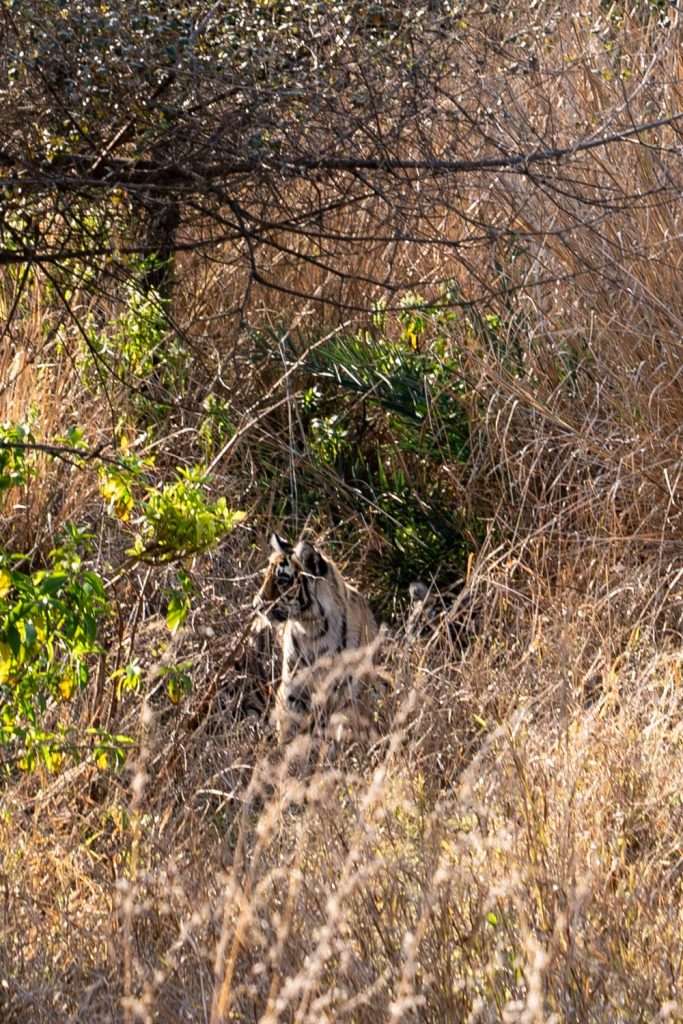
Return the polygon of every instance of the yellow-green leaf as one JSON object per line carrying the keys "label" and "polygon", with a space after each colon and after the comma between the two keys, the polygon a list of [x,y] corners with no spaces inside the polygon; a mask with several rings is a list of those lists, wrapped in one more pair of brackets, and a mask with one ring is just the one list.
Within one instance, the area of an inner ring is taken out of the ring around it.
{"label": "yellow-green leaf", "polygon": [[8,644],[4,642],[0,642],[0,683],[5,683],[8,679],[11,671],[13,659],[12,651]]}
{"label": "yellow-green leaf", "polygon": [[64,700],[69,700],[73,694],[75,687],[75,680],[72,674],[66,673],[59,682],[59,690],[61,695]]}

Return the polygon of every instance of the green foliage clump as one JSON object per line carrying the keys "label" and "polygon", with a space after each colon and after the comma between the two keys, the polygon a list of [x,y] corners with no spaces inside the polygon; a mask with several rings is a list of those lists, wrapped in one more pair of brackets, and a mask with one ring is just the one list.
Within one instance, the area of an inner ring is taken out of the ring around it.
{"label": "green foliage clump", "polygon": [[135,531],[133,544],[128,553],[140,560],[163,564],[206,551],[244,518],[244,513],[229,509],[225,496],[211,502],[206,496],[208,477],[206,469],[201,465],[178,468],[173,482],[158,485],[150,484],[147,479],[154,462],[131,454],[124,454],[116,464],[105,464],[100,469],[100,492],[107,502],[109,511],[124,524],[131,524]]}
{"label": "green foliage clump", "polygon": [[146,377],[153,371],[155,359],[159,359],[162,354],[161,348],[167,326],[162,303],[157,295],[152,292],[145,294],[133,286],[127,288],[126,309],[115,324],[111,340],[113,352],[118,354],[122,364],[129,372],[138,377]]}
{"label": "green foliage clump", "polygon": [[212,393],[207,396],[202,405],[205,414],[202,419],[198,431],[206,459],[210,460],[216,452],[235,432],[235,426],[229,402]]}
{"label": "green foliage clump", "polygon": [[[451,310],[426,304],[419,296],[409,296],[396,318],[399,328],[398,334],[383,310],[378,309],[374,317],[373,330],[362,331],[355,335],[335,338],[313,350],[306,364],[318,381],[335,382],[343,392],[354,393],[367,402],[379,406],[389,414],[389,426],[400,436],[402,447],[424,456],[450,457],[465,462],[468,456],[469,424],[463,400],[468,389],[459,353],[453,354],[449,336],[455,315]],[[341,417],[337,416],[334,422],[338,431]],[[427,451],[428,444],[436,447]],[[423,429],[429,423],[430,431]]]}
{"label": "green foliage clump", "polygon": [[[29,771],[41,763],[56,771],[66,754],[82,757],[85,750],[103,767],[122,763],[129,740],[122,736],[110,736],[99,728],[80,729],[70,723],[62,708],[88,683],[96,657],[105,655],[100,639],[101,627],[110,614],[106,577],[84,562],[93,535],[72,523],[66,524],[62,541],[47,555],[38,569],[30,566],[37,556],[0,549],[0,746],[13,750],[12,762]],[[128,560],[118,574],[139,562],[162,567],[207,551],[244,518],[244,513],[230,509],[224,496],[211,501],[206,493],[207,474],[203,465],[179,469],[170,483],[152,484],[148,479],[154,463],[124,449],[117,458],[100,467],[100,490],[111,511],[132,536]],[[28,425],[5,424],[0,430],[0,491],[26,484],[35,469],[35,439]],[[168,595],[167,624],[172,633],[178,629],[190,611],[194,588],[190,576],[180,564],[176,575],[177,585]],[[79,451],[88,451],[84,431],[75,425],[63,436],[39,446],[44,456],[67,457],[76,467],[84,464]],[[140,667],[135,662],[117,667],[110,677],[118,692],[136,689],[140,679]],[[171,700],[178,702],[189,686],[189,674],[180,666],[169,668],[166,689]]]}
{"label": "green foliage clump", "polygon": [[176,481],[158,487],[148,487],[141,503],[136,536],[130,553],[140,560],[161,564],[201,553],[207,550],[244,519],[245,513],[230,509],[223,495],[215,501],[208,501],[205,492],[207,479],[204,467],[196,466],[178,470]]}
{"label": "green foliage clump", "polygon": [[[84,363],[90,384],[96,387],[102,368],[113,371],[121,380],[143,381],[153,376],[164,386],[170,387],[179,382],[185,367],[185,354],[169,329],[165,301],[152,289],[144,291],[133,282],[126,286],[123,297],[123,311],[109,323],[99,326],[91,317],[86,333],[87,350],[84,356]],[[140,274],[151,261],[138,261],[132,269],[135,275]]]}
{"label": "green foliage clump", "polygon": [[106,615],[108,608],[103,578],[96,572],[85,567],[79,550],[91,539],[86,531],[70,526],[61,545],[50,552],[47,567],[31,572],[20,568],[23,556],[0,552],[0,693],[3,701],[0,716],[0,744],[20,746],[22,767],[33,767],[37,755],[51,767],[64,739],[55,732],[46,732],[41,725],[41,717],[50,702],[68,700],[88,682],[91,656],[101,651],[97,639],[99,621]]}
{"label": "green foliage clump", "polygon": [[313,382],[303,390],[299,405],[309,453],[315,463],[333,470],[359,499],[363,515],[371,520],[386,542],[377,568],[382,590],[403,589],[416,577],[448,581],[462,569],[468,553],[463,521],[450,484],[453,473],[465,473],[470,451],[469,402],[472,398],[458,336],[471,337],[471,324],[441,300],[430,305],[419,295],[409,295],[397,312],[377,308],[371,326],[351,336],[338,336],[311,347],[304,364]]}
{"label": "green foliage clump", "polygon": [[172,590],[169,596],[166,618],[167,625],[171,633],[175,633],[184,622],[191,608],[191,601],[194,590],[190,576],[183,570],[179,570],[178,575],[178,587]]}
{"label": "green foliage clump", "polygon": [[[209,550],[246,517],[244,512],[230,508],[224,495],[213,501],[207,498],[206,489],[208,480],[206,469],[201,465],[177,469],[175,481],[157,486],[146,483],[144,478],[151,464],[129,454],[119,465],[102,467],[100,471],[100,491],[107,501],[110,511],[124,524],[130,524],[133,531],[133,542],[127,553],[135,561],[160,566],[182,561]],[[170,592],[167,610],[167,624],[172,633],[182,625],[190,610],[193,588],[189,575],[181,567],[178,572],[178,586]]]}
{"label": "green foliage clump", "polygon": [[100,493],[107,503],[108,512],[124,523],[130,519],[136,504],[141,486],[143,486],[146,472],[152,467],[153,463],[151,459],[144,459],[127,451],[127,442],[124,442],[124,451],[116,463],[101,465],[99,473]]}
{"label": "green foliage clump", "polygon": [[14,487],[26,484],[32,472],[29,456],[29,450],[25,446],[35,441],[29,424],[5,423],[0,426],[0,493]]}

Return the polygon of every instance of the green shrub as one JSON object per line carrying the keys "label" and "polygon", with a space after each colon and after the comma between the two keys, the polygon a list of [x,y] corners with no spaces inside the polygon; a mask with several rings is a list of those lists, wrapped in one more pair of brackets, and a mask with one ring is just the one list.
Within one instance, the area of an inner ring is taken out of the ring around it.
{"label": "green shrub", "polygon": [[104,582],[99,573],[84,567],[80,550],[91,538],[87,532],[70,525],[61,544],[50,552],[46,568],[30,572],[21,568],[26,556],[0,552],[0,691],[2,698],[0,717],[0,745],[10,744],[21,752],[20,761],[23,767],[33,767],[38,756],[51,768],[67,742],[64,730],[46,732],[41,717],[50,703],[68,700],[88,682],[92,656],[100,652],[97,636],[99,623],[108,611]]}
{"label": "green shrub", "polygon": [[25,423],[5,423],[0,425],[0,494],[12,487],[25,485],[33,472],[30,457],[30,450],[23,446],[33,442],[34,438],[30,426]]}
{"label": "green shrub", "polygon": [[377,309],[372,326],[351,336],[338,336],[312,347],[304,363],[313,383],[303,391],[300,408],[312,461],[335,471],[358,498],[359,510],[382,535],[386,542],[377,566],[378,588],[388,600],[397,587],[403,591],[416,576],[445,582],[461,571],[467,555],[463,521],[454,499],[449,472],[465,473],[470,451],[469,388],[462,355],[456,341],[458,333],[470,331],[469,324],[447,307],[429,306],[418,296],[409,296],[402,309],[392,315]]}
{"label": "green shrub", "polygon": [[[86,563],[93,535],[73,523],[67,524],[59,543],[37,568],[31,566],[32,555],[0,549],[0,746],[11,750],[11,762],[30,770],[40,763],[55,771],[66,754],[78,757],[92,754],[101,766],[122,763],[129,740],[97,729],[78,727],[60,709],[88,684],[96,658],[105,654],[100,644],[101,626],[111,612],[106,585],[139,562],[161,567],[178,562],[177,586],[168,593],[167,624],[171,631],[177,630],[189,612],[195,588],[181,562],[209,549],[245,517],[243,513],[229,509],[225,497],[209,500],[206,493],[207,475],[203,466],[178,469],[172,482],[155,485],[149,482],[152,463],[126,451],[100,468],[100,490],[111,511],[132,537],[126,564],[113,570],[111,581]],[[0,491],[30,484],[38,451],[50,458],[67,453],[76,466],[84,464],[79,452],[88,450],[83,431],[74,426],[65,436],[39,445],[27,425],[7,424],[0,429]],[[140,678],[140,667],[133,663],[118,667],[109,679],[118,691],[136,688]],[[182,666],[170,666],[166,687],[171,700],[180,700],[190,681]]]}

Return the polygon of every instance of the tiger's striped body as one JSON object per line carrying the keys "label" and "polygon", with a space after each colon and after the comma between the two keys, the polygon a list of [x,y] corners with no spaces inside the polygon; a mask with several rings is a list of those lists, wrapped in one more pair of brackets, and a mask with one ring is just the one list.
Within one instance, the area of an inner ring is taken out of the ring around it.
{"label": "tiger's striped body", "polygon": [[272,554],[267,567],[264,582],[254,602],[257,612],[272,622],[283,624],[282,636],[283,664],[275,717],[280,735],[286,737],[311,718],[320,723],[327,720],[345,703],[361,704],[367,695],[371,655],[352,656],[344,652],[360,651],[377,636],[378,628],[368,602],[356,589],[346,582],[336,566],[307,541],[301,541],[294,548],[275,534],[271,538]]}

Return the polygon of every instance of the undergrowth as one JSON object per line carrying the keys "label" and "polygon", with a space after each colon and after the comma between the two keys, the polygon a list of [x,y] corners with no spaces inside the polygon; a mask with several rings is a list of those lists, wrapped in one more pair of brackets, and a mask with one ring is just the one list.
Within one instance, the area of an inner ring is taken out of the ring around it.
{"label": "undergrowth", "polygon": [[[627,1022],[683,1019],[681,733],[683,574],[681,567],[680,206],[657,203],[660,180],[678,174],[675,137],[666,148],[624,149],[614,166],[596,148],[576,162],[567,209],[553,207],[542,179],[516,172],[463,187],[462,210],[477,231],[479,206],[491,204],[501,227],[454,272],[446,250],[419,241],[464,230],[453,214],[429,211],[408,257],[358,249],[333,284],[278,254],[272,258],[279,294],[200,254],[178,256],[171,301],[137,291],[117,280],[97,289],[84,266],[54,279],[2,269],[0,303],[12,326],[0,351],[0,882],[0,1009],[7,1022],[203,1021],[320,1022]],[[270,530],[317,536],[348,578],[369,593],[386,630],[378,657],[389,685],[381,735],[320,758],[307,777],[297,770],[310,740],[279,748],[269,719],[280,670],[277,638],[249,630]],[[665,25],[658,5],[616,6],[571,17],[556,11],[538,41],[540,65],[506,71],[520,109],[532,101],[526,85],[552,56],[564,75],[546,78],[546,103],[528,112],[564,139],[619,105],[634,76],[633,113],[645,120],[680,101],[680,51],[656,45]],[[585,227],[594,185],[640,199]],[[381,257],[421,284],[398,297],[371,286]],[[418,578],[428,587],[433,616],[407,630],[409,584]],[[369,314],[347,314],[361,294]]]}

